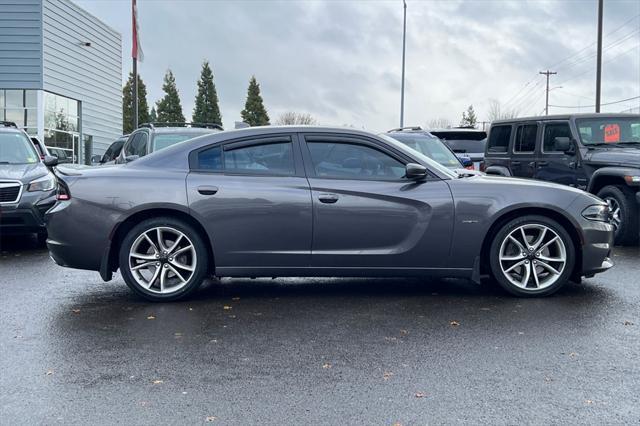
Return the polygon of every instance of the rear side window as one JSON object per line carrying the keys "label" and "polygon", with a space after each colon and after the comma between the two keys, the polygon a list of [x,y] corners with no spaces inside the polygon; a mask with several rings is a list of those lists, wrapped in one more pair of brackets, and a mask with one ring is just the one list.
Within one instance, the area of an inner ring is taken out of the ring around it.
{"label": "rear side window", "polygon": [[555,146],[555,139],[559,137],[571,137],[571,133],[568,122],[561,122],[557,123],[552,123],[546,124],[543,139],[543,152],[561,152]]}
{"label": "rear side window", "polygon": [[117,157],[120,153],[121,152],[124,141],[116,141],[108,148],[103,157],[103,162],[111,161]]}
{"label": "rear side window", "polygon": [[293,157],[293,143],[284,142],[267,143],[251,145],[241,144],[235,148],[233,144],[225,146],[224,151],[219,145],[198,152],[196,169],[206,171],[222,171],[232,173],[239,173],[259,175],[295,175],[295,165]]}
{"label": "rear side window", "polygon": [[488,152],[497,153],[504,153],[508,152],[508,148],[511,135],[511,126],[493,126],[490,131],[488,145]]}
{"label": "rear side window", "polygon": [[137,155],[141,157],[146,155],[147,143],[148,137],[146,133],[142,132],[134,135],[132,140],[127,146],[125,150],[125,156],[133,155]]}
{"label": "rear side window", "polygon": [[519,153],[530,153],[535,151],[536,140],[537,132],[537,125],[523,125],[518,127],[514,144],[514,152]]}

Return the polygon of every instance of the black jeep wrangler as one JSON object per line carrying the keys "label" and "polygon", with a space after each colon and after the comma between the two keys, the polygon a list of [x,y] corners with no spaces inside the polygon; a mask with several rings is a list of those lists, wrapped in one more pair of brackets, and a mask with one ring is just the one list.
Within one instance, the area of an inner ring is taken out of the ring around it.
{"label": "black jeep wrangler", "polygon": [[638,243],[640,224],[640,114],[594,114],[551,115],[547,116],[520,118],[496,121],[491,124],[485,152],[485,172],[489,174],[529,178],[561,183],[582,189],[597,195],[608,203],[611,209],[611,221],[616,230],[615,237],[616,244],[634,244]]}

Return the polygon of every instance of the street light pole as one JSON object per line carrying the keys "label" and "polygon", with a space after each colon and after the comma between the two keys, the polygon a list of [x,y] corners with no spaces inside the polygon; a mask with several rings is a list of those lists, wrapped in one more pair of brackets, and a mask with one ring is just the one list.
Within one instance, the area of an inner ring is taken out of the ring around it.
{"label": "street light pole", "polygon": [[596,82],[596,89],[595,110],[596,114],[600,112],[601,96],[601,82],[602,60],[602,38],[603,16],[603,0],[598,0],[598,15],[597,38],[597,59]]}
{"label": "street light pole", "polygon": [[404,17],[403,28],[403,39],[402,62],[402,69],[401,92],[400,119],[400,128],[404,127],[404,99],[405,77],[405,63],[406,41],[406,12],[407,6],[405,0],[403,0]]}

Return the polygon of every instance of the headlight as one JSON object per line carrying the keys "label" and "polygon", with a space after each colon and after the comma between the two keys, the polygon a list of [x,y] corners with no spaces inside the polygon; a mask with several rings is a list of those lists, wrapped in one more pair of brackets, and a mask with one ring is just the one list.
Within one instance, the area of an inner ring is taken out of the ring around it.
{"label": "headlight", "polygon": [[588,220],[609,222],[609,207],[606,205],[592,205],[585,208],[582,212],[582,216]]}
{"label": "headlight", "polygon": [[28,184],[27,191],[31,192],[40,191],[48,191],[53,190],[56,186],[56,180],[53,174],[50,173],[40,178],[36,179],[32,181]]}

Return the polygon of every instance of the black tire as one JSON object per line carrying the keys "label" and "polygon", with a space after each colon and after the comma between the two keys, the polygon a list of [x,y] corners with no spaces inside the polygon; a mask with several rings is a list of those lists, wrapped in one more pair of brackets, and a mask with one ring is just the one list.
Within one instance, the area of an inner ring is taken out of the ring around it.
{"label": "black tire", "polygon": [[639,224],[640,220],[637,203],[635,197],[635,193],[629,188],[625,186],[620,186],[608,185],[598,191],[597,196],[606,201],[613,200],[620,207],[620,225],[616,228],[614,242],[617,245],[634,245],[638,243]]}
{"label": "black tire", "polygon": [[37,245],[40,247],[46,247],[47,234],[45,230],[44,232],[40,232],[36,234],[37,241]]}
{"label": "black tire", "polygon": [[[185,298],[198,288],[206,277],[209,270],[208,265],[209,261],[207,248],[199,234],[188,224],[181,220],[170,217],[160,217],[146,220],[133,227],[125,236],[119,250],[119,263],[121,274],[128,287],[138,295],[150,301],[157,302],[173,301]],[[165,227],[177,230],[186,236],[193,246],[196,257],[196,263],[191,276],[179,289],[174,292],[162,294],[157,292],[148,290],[138,283],[131,270],[129,253],[136,239],[144,233],[158,227]]]}
{"label": "black tire", "polygon": [[[573,270],[575,263],[575,246],[570,236],[565,228],[557,222],[545,216],[535,215],[528,215],[511,220],[502,226],[495,235],[490,247],[489,259],[492,276],[502,288],[511,294],[520,297],[538,297],[551,295],[556,292],[568,282]],[[543,225],[552,230],[561,239],[566,251],[566,263],[557,280],[547,287],[539,289],[523,289],[510,282],[501,268],[499,257],[502,243],[513,231],[524,225]]]}

